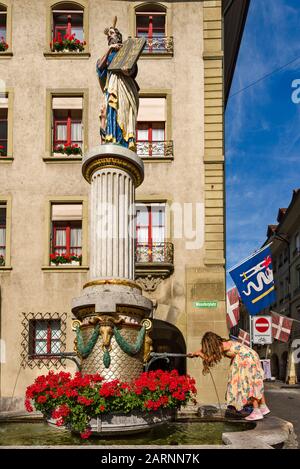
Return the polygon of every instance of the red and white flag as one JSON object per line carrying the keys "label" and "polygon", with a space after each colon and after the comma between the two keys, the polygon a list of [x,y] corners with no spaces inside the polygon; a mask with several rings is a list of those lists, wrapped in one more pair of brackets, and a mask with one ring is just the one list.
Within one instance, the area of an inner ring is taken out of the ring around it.
{"label": "red and white flag", "polygon": [[292,328],[293,320],[277,313],[271,311],[272,321],[272,336],[276,339],[283,342],[288,342]]}
{"label": "red and white flag", "polygon": [[227,313],[226,315],[228,328],[230,329],[238,324],[240,313],[240,301],[238,291],[236,287],[233,287],[233,288],[227,291]]}
{"label": "red and white flag", "polygon": [[250,334],[247,332],[241,329],[239,330],[238,341],[244,345],[248,346],[249,348],[250,344]]}

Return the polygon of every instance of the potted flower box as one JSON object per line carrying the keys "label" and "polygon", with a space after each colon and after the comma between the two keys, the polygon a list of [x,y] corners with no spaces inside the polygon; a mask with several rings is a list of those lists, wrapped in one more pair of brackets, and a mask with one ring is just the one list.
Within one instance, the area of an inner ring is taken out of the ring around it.
{"label": "potted flower box", "polygon": [[72,260],[71,263],[71,265],[78,265],[76,266],[80,265],[80,261],[78,260]]}
{"label": "potted flower box", "polygon": [[4,266],[5,264],[5,259],[3,255],[0,255],[0,266]]}
{"label": "potted flower box", "polygon": [[82,255],[70,254],[63,254],[55,253],[50,255],[50,261],[51,265],[61,266],[62,265],[77,265],[77,266],[81,265],[82,259]]}
{"label": "potted flower box", "polygon": [[28,412],[32,412],[34,408],[42,413],[49,424],[64,427],[75,433],[80,433],[82,438],[87,438],[92,434],[96,435],[132,433],[140,432],[174,419],[177,409],[191,401],[195,403],[196,388],[194,379],[187,375],[179,375],[177,370],[168,371],[156,370],[157,371],[144,372],[131,382],[122,382],[117,379],[106,381],[98,374],[83,375],[78,371],[73,378],[70,373],[63,372],[55,373],[51,371],[46,375],[39,376],[26,390],[25,407]]}
{"label": "potted flower box", "polygon": [[6,52],[9,47],[9,46],[4,39],[4,37],[1,37],[0,44],[0,52]]}
{"label": "potted flower box", "polygon": [[59,31],[57,35],[50,44],[50,48],[53,52],[62,53],[79,52],[77,53],[83,52],[85,47],[86,43],[85,41],[81,41],[78,39],[76,39],[76,35],[74,34],[71,35],[67,34],[62,38],[62,36],[60,32]]}
{"label": "potted flower box", "polygon": [[65,157],[78,156],[82,156],[82,151],[78,144],[67,143],[65,144],[60,144],[55,146],[53,156],[58,157]]}
{"label": "potted flower box", "polygon": [[93,435],[110,436],[121,434],[133,434],[149,430],[154,427],[161,425],[167,422],[174,421],[176,417],[176,409],[166,409],[162,408],[151,412],[147,412],[139,410],[135,410],[129,413],[121,412],[115,412],[111,414],[104,414],[96,418],[90,420],[90,430]]}

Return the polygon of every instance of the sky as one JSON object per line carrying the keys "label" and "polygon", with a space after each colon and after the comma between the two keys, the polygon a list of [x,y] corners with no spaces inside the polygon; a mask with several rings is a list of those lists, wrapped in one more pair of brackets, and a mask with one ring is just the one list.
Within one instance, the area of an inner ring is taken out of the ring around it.
{"label": "sky", "polygon": [[[279,207],[287,207],[291,201],[293,189],[300,188],[300,5],[300,0],[251,0],[248,16],[225,116],[226,191],[226,204],[227,270],[259,249],[265,240],[268,224],[275,224]],[[290,65],[260,81],[260,78],[289,63]],[[234,285],[227,274],[227,289]],[[299,81],[297,88],[291,87],[295,79]]]}

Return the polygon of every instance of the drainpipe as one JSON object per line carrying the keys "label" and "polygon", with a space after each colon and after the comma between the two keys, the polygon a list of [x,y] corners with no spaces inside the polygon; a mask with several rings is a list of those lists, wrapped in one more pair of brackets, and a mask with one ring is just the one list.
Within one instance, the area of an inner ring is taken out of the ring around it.
{"label": "drainpipe", "polygon": [[226,15],[229,10],[232,6],[232,5],[234,2],[234,0],[231,0],[228,4],[223,13],[223,15],[224,19]]}

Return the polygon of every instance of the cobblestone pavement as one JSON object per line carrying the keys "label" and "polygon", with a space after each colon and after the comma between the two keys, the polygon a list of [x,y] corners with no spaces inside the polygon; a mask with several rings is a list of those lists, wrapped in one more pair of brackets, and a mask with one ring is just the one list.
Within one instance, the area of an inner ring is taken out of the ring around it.
{"label": "cobblestone pavement", "polygon": [[272,413],[271,415],[290,421],[294,426],[295,433],[297,434],[299,447],[300,445],[300,386],[297,388],[288,387],[290,388],[283,388],[284,382],[277,381],[273,383],[265,382],[266,393],[266,397],[267,403]]}

